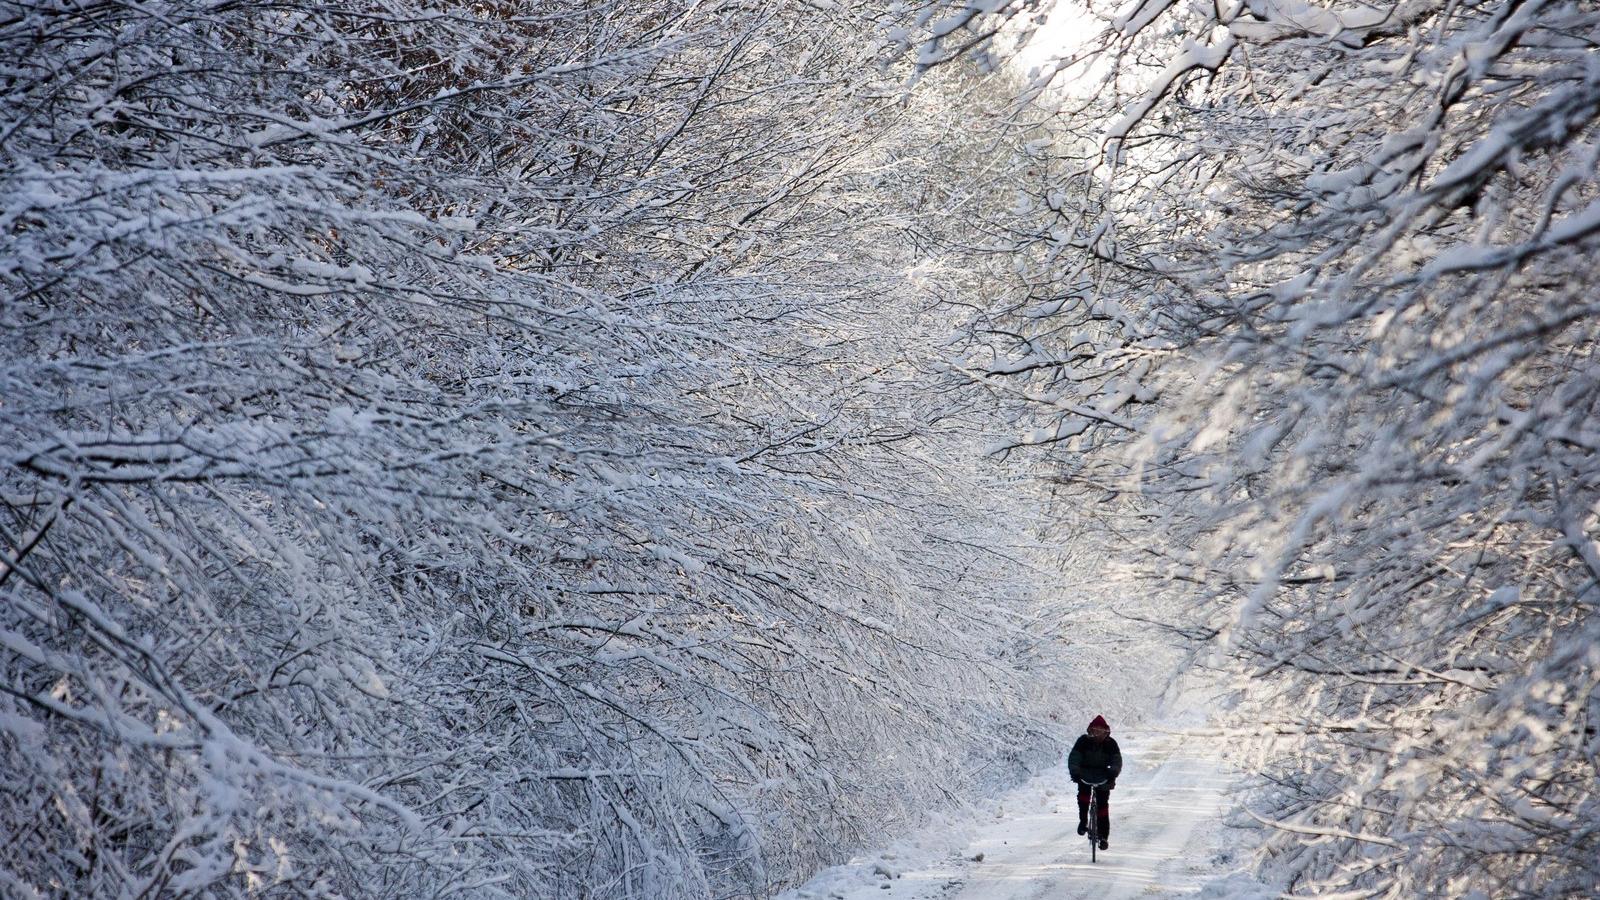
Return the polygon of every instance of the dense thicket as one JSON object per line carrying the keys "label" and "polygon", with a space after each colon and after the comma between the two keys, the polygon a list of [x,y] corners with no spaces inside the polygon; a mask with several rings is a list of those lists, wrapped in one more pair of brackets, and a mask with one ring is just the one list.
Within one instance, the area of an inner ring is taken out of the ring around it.
{"label": "dense thicket", "polygon": [[[1600,13],[1585,2],[1242,3],[1192,6],[1152,0],[1101,11],[1104,30],[1061,67],[1083,79],[1060,93],[1064,120],[1101,138],[1059,184],[1095,184],[1103,201],[1087,216],[1072,202],[1048,204],[1017,248],[1061,248],[1067,265],[1035,270],[1061,309],[997,306],[975,317],[974,342],[999,358],[984,374],[1040,422],[1024,443],[1044,444],[1088,497],[1131,491],[1150,522],[1127,558],[1136,576],[1175,586],[1168,625],[1200,639],[1249,677],[1247,726],[1231,739],[1265,733],[1262,782],[1248,813],[1271,827],[1266,866],[1297,896],[1567,896],[1592,892],[1600,880],[1597,845],[1600,693],[1600,480],[1595,429],[1600,325],[1590,283],[1600,257]],[[933,64],[961,49],[943,38],[921,54]]]}
{"label": "dense thicket", "polygon": [[1033,726],[1014,663],[1040,652],[1034,600],[1050,585],[1007,498],[970,466],[964,413],[929,391],[924,349],[943,327],[912,282],[901,192],[941,157],[894,138],[911,115],[872,39],[887,23],[857,9],[797,3],[74,2],[0,2],[0,847],[0,892],[8,896],[687,897],[759,895],[943,800],[1011,776],[1053,744]]}

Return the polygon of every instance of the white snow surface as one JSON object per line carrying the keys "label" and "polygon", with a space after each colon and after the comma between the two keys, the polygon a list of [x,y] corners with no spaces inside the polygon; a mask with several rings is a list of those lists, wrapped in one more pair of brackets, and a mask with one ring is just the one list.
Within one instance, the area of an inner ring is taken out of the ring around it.
{"label": "white snow surface", "polygon": [[780,900],[1049,900],[1186,897],[1267,897],[1277,895],[1244,873],[1248,855],[1238,849],[1248,836],[1222,822],[1236,777],[1218,737],[1190,734],[1205,721],[1195,711],[1204,707],[1191,692],[1171,705],[1174,709],[1153,725],[1118,735],[1125,767],[1111,798],[1110,846],[1092,864],[1086,839],[1077,835],[1075,793],[1063,758],[1058,765],[981,808],[972,809],[969,820],[946,820],[879,851],[823,871],[803,885],[778,896]]}

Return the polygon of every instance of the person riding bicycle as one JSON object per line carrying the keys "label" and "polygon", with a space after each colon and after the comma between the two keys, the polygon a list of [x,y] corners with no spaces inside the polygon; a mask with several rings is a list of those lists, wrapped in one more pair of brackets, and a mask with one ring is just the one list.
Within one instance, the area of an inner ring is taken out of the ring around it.
{"label": "person riding bicycle", "polygon": [[1109,794],[1122,767],[1120,750],[1115,740],[1110,737],[1110,727],[1102,716],[1097,715],[1088,726],[1085,734],[1078,738],[1068,756],[1069,773],[1073,782],[1078,785],[1078,835],[1084,835],[1087,830],[1086,819],[1092,784],[1104,782],[1094,789],[1097,806],[1096,829],[1099,839],[1099,849],[1108,849],[1109,819]]}

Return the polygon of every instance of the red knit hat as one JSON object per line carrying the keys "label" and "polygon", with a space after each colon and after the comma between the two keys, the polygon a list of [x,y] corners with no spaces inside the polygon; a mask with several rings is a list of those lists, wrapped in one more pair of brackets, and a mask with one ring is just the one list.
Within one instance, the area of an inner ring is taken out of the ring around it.
{"label": "red knit hat", "polygon": [[1109,726],[1105,719],[1101,715],[1097,715],[1088,726],[1087,730],[1091,732],[1097,728],[1104,729],[1109,734],[1110,730]]}

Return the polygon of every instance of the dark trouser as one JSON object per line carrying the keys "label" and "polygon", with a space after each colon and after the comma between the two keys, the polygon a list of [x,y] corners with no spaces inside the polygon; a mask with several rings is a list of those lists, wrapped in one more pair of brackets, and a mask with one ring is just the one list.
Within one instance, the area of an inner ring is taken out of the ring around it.
{"label": "dark trouser", "polygon": [[[1097,806],[1096,829],[1098,836],[1103,839],[1109,837],[1109,788],[1103,785],[1093,788],[1096,795]],[[1079,824],[1086,824],[1086,820],[1091,788],[1087,785],[1079,784],[1078,799]]]}

